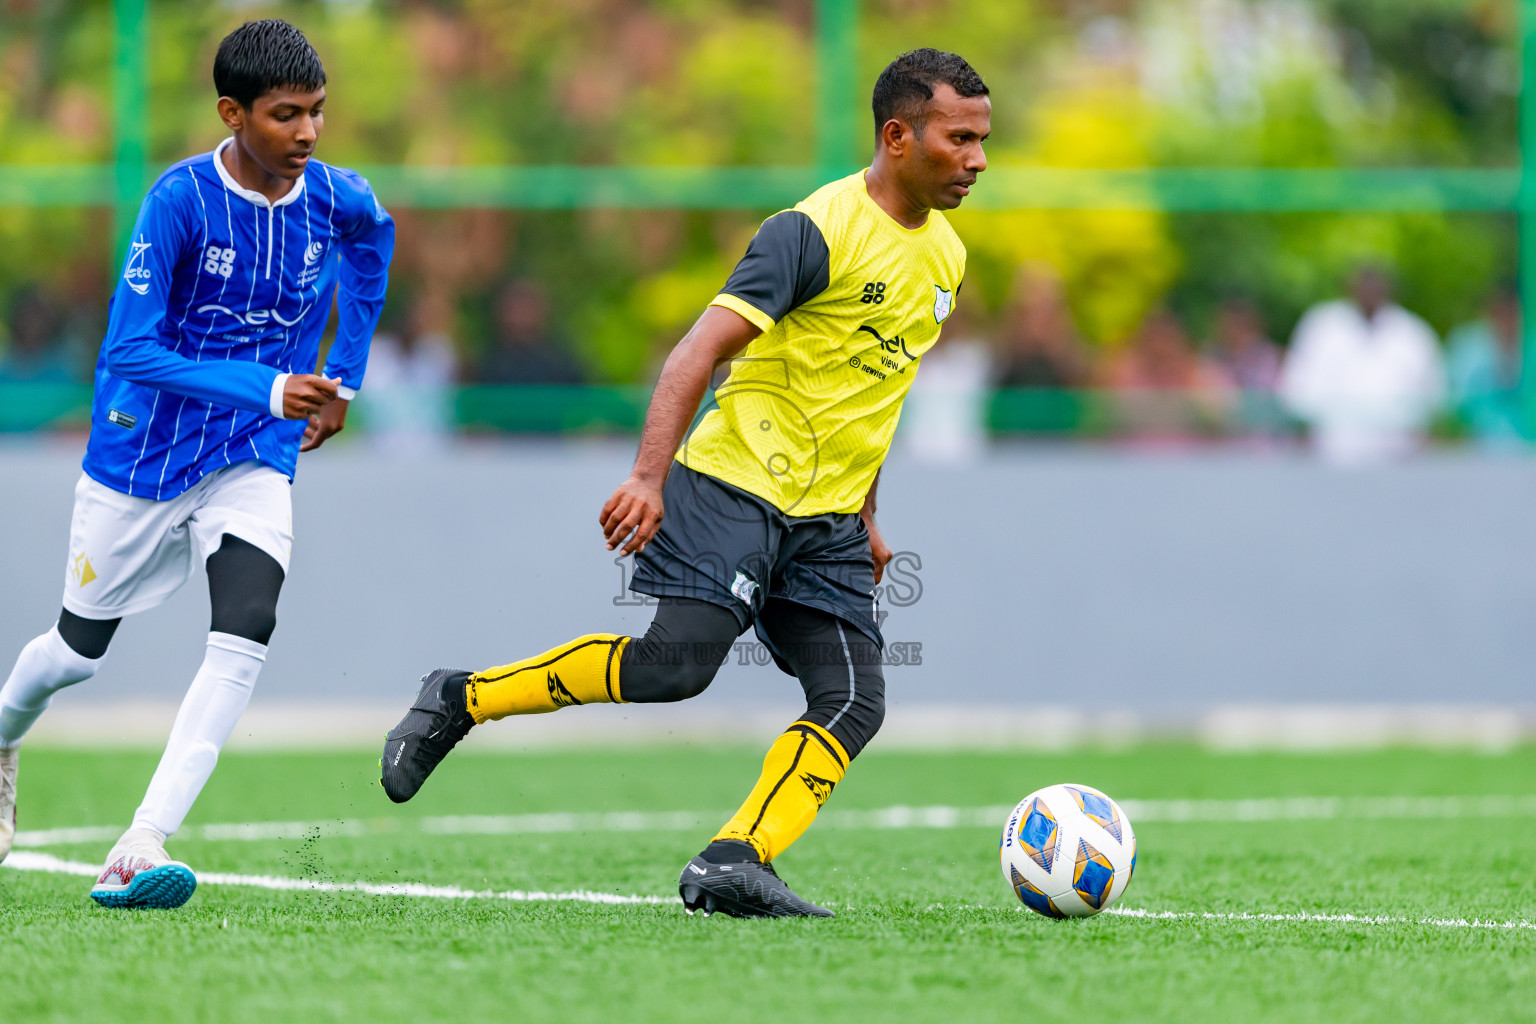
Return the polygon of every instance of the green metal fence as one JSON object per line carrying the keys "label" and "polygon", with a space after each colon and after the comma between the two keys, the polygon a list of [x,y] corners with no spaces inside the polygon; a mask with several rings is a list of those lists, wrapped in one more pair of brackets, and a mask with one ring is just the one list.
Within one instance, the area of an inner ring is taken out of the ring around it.
{"label": "green metal fence", "polygon": [[[999,389],[981,397],[979,412],[984,429],[994,437],[1050,439],[1156,436],[1160,427],[1181,438],[1283,435],[1289,427],[1272,393],[1228,394],[1213,413],[1210,394],[1173,392],[1130,393],[1063,389]],[[637,435],[643,424],[652,389],[643,386],[473,385],[455,388],[442,395],[447,427],[465,434],[584,435]],[[92,388],[81,383],[0,383],[0,434],[43,429],[82,432],[88,428]],[[366,432],[391,426],[371,420],[377,408],[364,402],[348,422]]]}
{"label": "green metal fence", "polygon": [[[399,208],[651,208],[764,209],[790,205],[824,182],[862,166],[865,138],[854,118],[863,86],[857,79],[859,0],[816,0],[816,161],[814,165],[740,168],[583,166],[363,167],[384,204]],[[1525,162],[1512,168],[1285,169],[1223,168],[1104,170],[993,168],[968,206],[988,210],[1061,209],[1152,209],[1207,212],[1372,211],[1475,211],[1517,213],[1520,230],[1519,286],[1528,308],[1536,308],[1536,169]],[[122,253],[144,190],[160,169],[147,162],[149,1],[114,0],[114,161],[106,165],[29,166],[0,165],[0,206],[113,206],[118,252]],[[1520,0],[1523,82],[1536,81],[1536,0]],[[1522,86],[1519,119],[1521,152],[1536,148],[1536,103]],[[1536,373],[1527,373],[1524,383],[1527,404],[1536,414]],[[1527,365],[1536,366],[1536,332],[1527,327]]]}
{"label": "green metal fence", "polygon": [[[817,148],[815,165],[741,168],[576,166],[363,167],[383,201],[395,207],[561,209],[581,207],[759,209],[795,202],[828,179],[863,166],[867,139],[855,117],[865,85],[857,80],[859,0],[817,0],[816,36],[817,74]],[[1531,213],[1536,210],[1536,184],[1523,168],[1279,169],[1228,168],[1089,170],[994,167],[967,207],[992,210],[1136,208],[1211,212],[1446,210]],[[119,235],[129,230],[144,190],[162,168],[147,163],[149,0],[114,0],[114,161],[107,165],[0,165],[0,205],[117,207]],[[1522,145],[1536,141],[1536,108],[1522,92],[1520,119]],[[1536,30],[1536,0],[1521,0],[1523,42],[1531,44]],[[1528,71],[1536,45],[1524,46]]]}

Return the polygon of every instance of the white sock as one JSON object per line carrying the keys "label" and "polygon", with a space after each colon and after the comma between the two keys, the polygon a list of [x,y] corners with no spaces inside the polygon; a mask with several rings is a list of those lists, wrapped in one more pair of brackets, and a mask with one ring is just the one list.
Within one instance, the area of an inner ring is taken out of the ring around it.
{"label": "white sock", "polygon": [[46,633],[35,638],[23,648],[8,679],[0,693],[0,747],[16,746],[49,704],[57,690],[89,678],[95,674],[102,660],[85,658],[68,646],[55,625]]}
{"label": "white sock", "polygon": [[132,829],[149,829],[165,838],[176,832],[214,769],[220,751],[248,703],[267,651],[266,646],[231,634],[213,632],[209,634],[206,657],[182,703],[164,753],[133,821]]}
{"label": "white sock", "polygon": [[118,840],[108,858],[110,862],[119,849],[149,846],[156,854],[164,854],[163,845],[166,840],[166,836],[153,829],[140,827],[127,830]]}

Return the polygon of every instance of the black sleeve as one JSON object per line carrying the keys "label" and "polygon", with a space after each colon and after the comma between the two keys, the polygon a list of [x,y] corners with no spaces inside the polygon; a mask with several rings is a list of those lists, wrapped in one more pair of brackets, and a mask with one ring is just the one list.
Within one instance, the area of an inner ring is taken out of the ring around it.
{"label": "black sleeve", "polygon": [[763,223],[720,293],[737,297],[777,321],[827,288],[829,284],[830,253],[825,238],[815,223],[803,212],[789,210],[774,215]]}

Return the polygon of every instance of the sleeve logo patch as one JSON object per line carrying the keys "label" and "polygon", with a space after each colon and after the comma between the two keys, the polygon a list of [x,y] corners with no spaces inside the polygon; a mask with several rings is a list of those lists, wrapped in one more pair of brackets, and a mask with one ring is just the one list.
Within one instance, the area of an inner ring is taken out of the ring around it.
{"label": "sleeve logo patch", "polygon": [[138,241],[132,242],[130,252],[122,278],[136,294],[143,295],[148,293],[151,271],[145,264],[145,255],[152,244],[144,241],[141,234]]}
{"label": "sleeve logo patch", "polygon": [[953,293],[935,284],[936,297],[934,307],[934,314],[936,322],[942,324],[949,316],[953,308]]}
{"label": "sleeve logo patch", "polygon": [[134,415],[128,414],[116,409],[111,409],[106,417],[109,422],[128,429],[132,429],[136,425],[137,419]]}

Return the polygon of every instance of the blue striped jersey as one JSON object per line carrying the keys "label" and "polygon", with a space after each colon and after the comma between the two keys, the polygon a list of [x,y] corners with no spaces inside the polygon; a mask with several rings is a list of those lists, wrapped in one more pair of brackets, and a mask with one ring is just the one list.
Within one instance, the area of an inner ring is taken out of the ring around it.
{"label": "blue striped jersey", "polygon": [[219,156],[232,138],[215,150],[175,164],[158,179],[143,202],[111,304],[107,330],[96,366],[91,428],[83,469],[93,480],[132,496],[166,500],[179,495],[209,473],[237,462],[255,460],[293,477],[305,420],[281,420],[280,375],[313,372],[334,299],[338,326],[322,373],[341,380],[347,396],[362,384],[371,338],[383,307],[395,227],[361,175],[311,159],[303,176],[275,204],[237,184]]}

